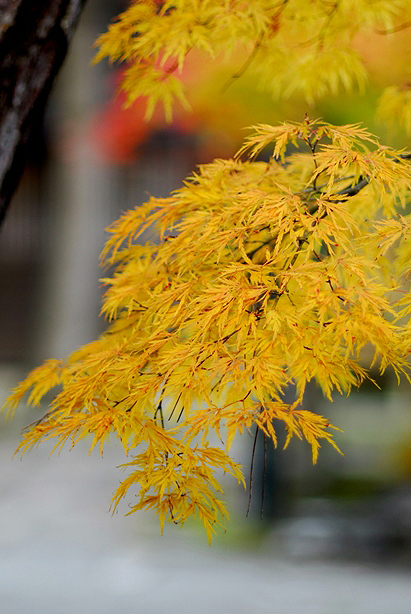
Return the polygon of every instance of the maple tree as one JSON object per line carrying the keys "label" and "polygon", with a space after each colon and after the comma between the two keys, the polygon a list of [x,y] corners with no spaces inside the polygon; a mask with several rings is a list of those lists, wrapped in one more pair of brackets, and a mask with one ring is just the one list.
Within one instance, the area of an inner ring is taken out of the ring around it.
{"label": "maple tree", "polygon": [[[92,448],[99,445],[102,452],[108,435],[115,433],[130,456],[129,474],[113,495],[114,509],[133,485],[139,485],[139,501],[130,511],[148,508],[158,512],[162,528],[167,519],[179,524],[195,514],[202,520],[210,541],[216,524],[227,516],[218,475],[221,469],[245,485],[242,469],[230,456],[230,447],[236,435],[254,426],[277,445],[276,424],[283,421],[287,432],[286,447],[293,436],[309,441],[315,463],[322,440],[336,447],[328,420],[303,406],[306,384],[315,380],[330,401],[334,390],[345,395],[369,377],[369,367],[376,365],[383,373],[388,366],[409,379],[408,357],[411,338],[411,296],[408,289],[411,249],[411,215],[405,212],[411,189],[411,154],[385,146],[358,124],[337,126],[306,116],[304,121],[255,126],[235,158],[203,165],[167,198],[150,198],[145,204],[125,213],[108,230],[110,235],[101,258],[104,264],[116,267],[112,276],[103,280],[107,286],[102,309],[108,320],[108,328],[98,339],[74,352],[65,363],[51,359],[32,371],[10,394],[6,404],[12,412],[27,392],[29,404],[37,405],[52,388],[61,386],[46,414],[25,431],[19,449],[24,452],[44,439],[57,438],[56,448],[93,434]],[[122,84],[131,101],[143,94],[148,97],[148,116],[159,99],[170,115],[173,97],[185,98],[174,74],[192,47],[216,55],[223,46],[231,54],[239,44],[253,43],[245,69],[257,68],[274,92],[301,88],[309,99],[364,81],[364,69],[351,44],[360,27],[398,28],[395,19],[410,17],[408,1],[290,2],[186,0],[162,3],[146,0],[134,2],[99,41],[98,59],[106,55],[131,62]],[[294,403],[285,403],[283,391],[292,384],[296,391]],[[407,91],[398,115],[406,120],[410,104]],[[143,232],[152,232],[152,241],[142,245],[137,242]],[[379,113],[394,100],[385,91]],[[295,57],[272,69],[280,54]],[[364,349],[373,346],[371,363],[365,364]],[[309,38],[314,46],[296,44]],[[257,159],[264,150],[267,160]]]}

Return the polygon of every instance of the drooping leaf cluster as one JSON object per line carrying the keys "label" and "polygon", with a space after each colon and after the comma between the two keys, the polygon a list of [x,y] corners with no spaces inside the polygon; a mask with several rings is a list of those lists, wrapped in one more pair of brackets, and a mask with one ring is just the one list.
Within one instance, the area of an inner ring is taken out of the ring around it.
{"label": "drooping leaf cluster", "polygon": [[[256,427],[277,444],[276,425],[283,421],[287,432],[286,447],[293,436],[309,441],[314,463],[323,439],[336,447],[328,420],[304,407],[304,392],[308,383],[315,380],[330,401],[334,392],[347,393],[369,376],[364,361],[373,349],[369,363],[383,371],[390,365],[399,376],[408,373],[408,357],[411,344],[411,298],[406,281],[411,268],[411,216],[403,211],[411,192],[411,167],[406,154],[382,145],[358,125],[336,126],[306,118],[303,122],[256,126],[235,158],[204,165],[168,198],[154,198],[125,214],[110,227],[102,262],[116,268],[107,285],[102,311],[110,322],[101,337],[72,354],[66,363],[51,360],[35,370],[12,392],[7,405],[13,410],[28,391],[30,404],[35,404],[58,383],[62,387],[45,416],[27,430],[19,447],[23,452],[44,439],[58,437],[57,446],[69,440],[74,444],[91,433],[101,449],[111,432],[117,436],[132,459],[126,466],[132,470],[113,497],[115,507],[133,485],[139,488],[139,501],[131,510],[153,508],[165,520],[182,523],[193,514],[201,517],[210,539],[215,525],[228,514],[218,495],[221,470],[244,482],[242,468],[230,458],[229,449],[237,434]],[[284,402],[284,390],[295,385],[295,403]],[[153,240],[142,246],[138,241],[143,232],[152,232]],[[255,159],[264,150],[269,161]]]}
{"label": "drooping leaf cluster", "polygon": [[[96,62],[107,56],[111,61],[126,62],[126,67],[120,88],[126,93],[128,105],[141,96],[147,97],[147,117],[150,117],[158,100],[163,103],[167,117],[171,118],[173,101],[178,100],[184,105],[188,105],[185,89],[180,76],[187,54],[193,51],[205,53],[205,61],[226,61],[234,57],[241,58],[233,81],[247,71],[255,77],[258,84],[272,93],[275,98],[289,96],[294,93],[303,94],[309,103],[324,97],[337,94],[341,89],[364,88],[367,78],[366,64],[357,49],[356,40],[364,34],[377,32],[381,36],[394,36],[398,30],[411,26],[411,8],[409,0],[311,0],[280,0],[276,2],[268,0],[175,0],[134,0],[97,41],[99,47]],[[389,121],[391,105],[401,106],[397,115],[399,120],[410,115],[411,101],[403,93],[407,83],[389,86],[384,92],[379,107],[379,117]],[[401,125],[409,131],[409,123],[405,119]]]}

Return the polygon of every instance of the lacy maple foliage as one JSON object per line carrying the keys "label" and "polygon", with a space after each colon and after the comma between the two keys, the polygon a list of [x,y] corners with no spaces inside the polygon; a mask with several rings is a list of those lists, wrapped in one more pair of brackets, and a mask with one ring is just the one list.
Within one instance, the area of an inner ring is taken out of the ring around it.
{"label": "lacy maple foliage", "polygon": [[[116,434],[130,458],[128,475],[113,496],[114,510],[132,486],[138,488],[138,501],[130,511],[148,508],[158,512],[162,528],[166,519],[182,525],[189,516],[199,516],[211,541],[214,528],[228,516],[218,476],[223,470],[245,485],[242,469],[229,455],[235,435],[254,428],[277,445],[276,424],[283,422],[287,432],[286,447],[293,436],[310,443],[314,463],[323,440],[337,448],[329,421],[304,406],[306,384],[315,380],[330,401],[334,392],[346,394],[370,375],[367,367],[391,368],[409,378],[408,358],[411,339],[411,296],[407,282],[411,267],[411,216],[404,210],[411,193],[410,154],[388,148],[358,125],[336,126],[307,118],[303,122],[256,126],[235,158],[201,166],[169,198],[155,198],[123,215],[112,227],[101,261],[115,269],[112,276],[103,280],[107,286],[102,310],[109,325],[99,339],[75,351],[65,362],[50,359],[30,373],[10,394],[6,405],[12,413],[26,394],[30,405],[39,405],[49,390],[60,387],[46,414],[26,430],[18,450],[24,452],[44,439],[57,438],[56,448],[92,435],[92,446],[103,448],[109,434]],[[160,100],[169,119],[175,99],[188,106],[179,73],[191,49],[220,60],[240,53],[243,59],[233,80],[249,70],[275,97],[301,92],[309,101],[366,83],[366,68],[355,46],[355,36],[371,29],[385,35],[411,26],[410,0],[313,0],[248,0],[137,0],[98,39],[97,61],[103,57],[128,62],[121,85],[130,104],[140,96],[147,97],[147,118]],[[411,101],[408,82],[387,88],[379,101],[379,116],[397,120],[410,133]],[[285,402],[284,391],[295,386],[295,401]],[[152,234],[152,241],[143,246],[138,242],[143,232]],[[364,348],[373,348],[373,357],[366,365]],[[257,158],[264,151],[266,161]]]}
{"label": "lacy maple foliage", "polygon": [[[115,507],[133,485],[139,486],[139,501],[131,511],[152,507],[159,514],[162,527],[166,519],[182,524],[191,514],[201,517],[210,539],[215,525],[228,514],[217,493],[222,490],[216,476],[221,469],[244,484],[242,469],[228,454],[235,435],[255,426],[277,445],[276,424],[282,420],[288,433],[285,446],[293,436],[309,441],[315,463],[322,440],[336,446],[328,420],[304,407],[305,385],[314,379],[330,401],[334,390],[347,395],[369,375],[360,352],[370,343],[374,349],[373,363],[383,372],[390,365],[398,375],[409,373],[408,358],[411,341],[411,299],[406,280],[411,268],[411,215],[401,211],[409,199],[411,187],[410,155],[388,148],[358,125],[335,126],[307,118],[303,122],[256,126],[235,158],[204,165],[168,198],[154,198],[125,214],[110,227],[102,263],[116,267],[113,276],[102,280],[108,285],[102,310],[110,322],[100,338],[74,352],[64,364],[52,359],[36,369],[13,391],[7,402],[12,411],[27,392],[29,404],[37,405],[52,387],[61,386],[47,414],[25,432],[19,448],[23,452],[44,439],[58,437],[57,447],[69,440],[74,444],[91,433],[102,452],[108,435],[114,432],[132,458],[125,466],[132,470],[113,496]],[[297,389],[294,403],[285,403],[283,393],[292,384]],[[138,244],[142,232],[152,232],[153,242]],[[214,432],[223,443],[220,448],[210,444]],[[268,162],[254,159],[263,150],[268,153]]]}
{"label": "lacy maple foliage", "polygon": [[[107,57],[112,61],[126,61],[127,66],[120,86],[130,104],[140,96],[147,97],[147,119],[151,116],[158,101],[163,103],[167,119],[171,119],[173,103],[178,100],[185,108],[189,106],[185,88],[179,74],[184,65],[187,54],[194,51],[203,53],[205,61],[227,62],[234,57],[238,58],[238,68],[231,81],[238,79],[246,71],[254,77],[258,85],[272,93],[275,99],[301,93],[309,103],[354,87],[364,90],[368,77],[367,66],[356,45],[358,39],[371,33],[385,38],[411,26],[411,8],[409,0],[312,0],[308,2],[304,0],[205,0],[135,0],[98,39],[96,44],[99,48],[95,62]],[[394,113],[402,128],[411,134],[410,120],[411,106],[409,73],[403,72],[403,82],[385,87],[378,105],[378,117],[391,123]]]}

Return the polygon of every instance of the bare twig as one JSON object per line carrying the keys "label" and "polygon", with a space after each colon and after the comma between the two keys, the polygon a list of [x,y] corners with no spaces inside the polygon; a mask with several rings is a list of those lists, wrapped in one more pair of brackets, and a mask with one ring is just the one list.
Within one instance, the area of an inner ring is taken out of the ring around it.
{"label": "bare twig", "polygon": [[255,456],[257,440],[258,436],[259,429],[257,425],[256,429],[256,433],[255,433],[253,446],[252,453],[250,471],[250,479],[249,492],[248,505],[246,515],[248,517],[250,511],[251,505],[252,496],[253,474]]}
{"label": "bare twig", "polygon": [[264,509],[265,487],[266,478],[267,458],[267,436],[264,432],[264,454],[263,469],[262,488],[261,509],[261,519],[263,519],[264,513]]}
{"label": "bare twig", "polygon": [[251,53],[240,69],[228,79],[221,89],[220,92],[221,94],[225,93],[228,88],[232,83],[243,75],[246,71],[253,61],[261,45],[262,40],[264,35],[260,35],[259,39],[257,40],[253,49]]}
{"label": "bare twig", "polygon": [[[232,83],[243,75],[252,63],[255,58],[264,38],[264,34],[261,34],[255,44],[253,49],[251,53],[240,69],[234,74],[230,77],[221,89],[219,93],[224,93]],[[283,0],[280,5],[279,9],[272,18],[273,23],[276,23],[285,7],[288,4],[289,0]]]}
{"label": "bare twig", "polygon": [[395,33],[408,28],[411,27],[411,21],[402,24],[398,26],[388,29],[384,30],[374,29],[374,30],[377,34],[384,35]]}
{"label": "bare twig", "polygon": [[370,177],[366,177],[364,178],[360,178],[359,182],[340,191],[336,193],[336,195],[353,196],[359,193],[362,189],[368,185],[370,181]]}

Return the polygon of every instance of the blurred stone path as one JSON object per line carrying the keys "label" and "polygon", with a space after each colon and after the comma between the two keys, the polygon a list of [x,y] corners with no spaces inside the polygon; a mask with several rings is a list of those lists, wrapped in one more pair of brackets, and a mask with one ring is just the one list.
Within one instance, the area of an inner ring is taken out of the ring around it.
{"label": "blurred stone path", "polygon": [[282,560],[267,548],[262,551],[237,551],[219,545],[209,548],[205,540],[171,526],[167,527],[165,536],[161,537],[155,520],[146,515],[123,516],[122,512],[112,517],[108,510],[110,496],[122,475],[116,466],[124,461],[119,449],[113,445],[102,460],[97,451],[90,457],[84,444],[49,458],[51,446],[43,445],[23,457],[11,460],[18,438],[17,425],[5,425],[0,433],[0,614],[242,614],[405,614],[411,610],[411,572],[338,563],[300,562]]}

